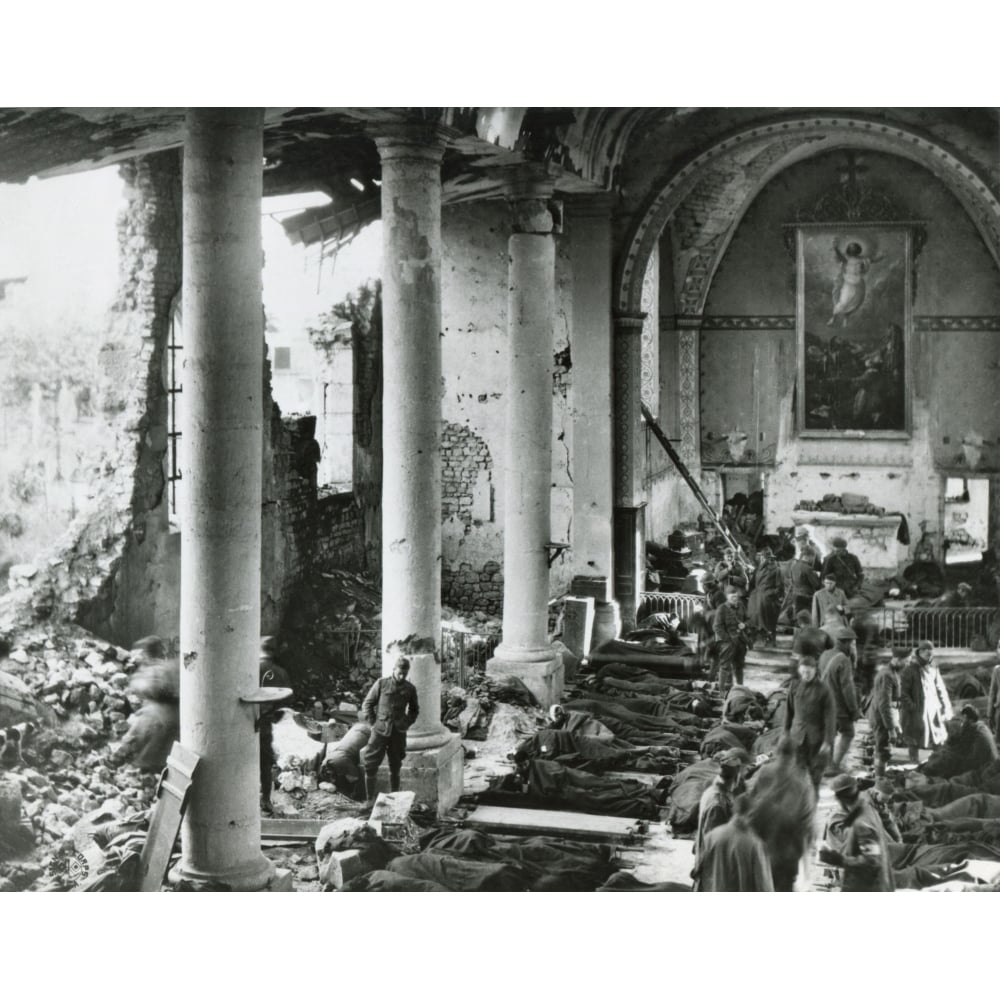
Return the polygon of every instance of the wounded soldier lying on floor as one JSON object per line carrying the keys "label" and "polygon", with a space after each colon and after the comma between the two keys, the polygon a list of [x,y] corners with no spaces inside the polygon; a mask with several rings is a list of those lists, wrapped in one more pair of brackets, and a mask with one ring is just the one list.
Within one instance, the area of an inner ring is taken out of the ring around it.
{"label": "wounded soldier lying on floor", "polygon": [[735,684],[729,691],[723,705],[722,717],[726,722],[747,723],[754,721],[763,721],[766,717],[768,706],[767,697],[740,684]]}
{"label": "wounded soldier lying on floor", "polygon": [[894,870],[896,887],[900,889],[918,889],[927,888],[947,881],[958,880],[970,882],[977,881],[965,870],[968,863],[974,861],[1000,862],[1000,850],[972,841],[950,844],[914,844],[892,843],[888,845],[889,857]]}
{"label": "wounded soldier lying on floor", "polygon": [[690,727],[704,727],[710,724],[710,719],[718,715],[718,708],[705,696],[698,697],[689,692],[680,692],[682,700],[676,700],[657,695],[637,695],[621,697],[621,693],[611,693],[599,688],[597,692],[587,691],[588,700],[617,705],[641,715],[648,715],[660,720]]}
{"label": "wounded soldier lying on floor", "polygon": [[701,736],[701,729],[679,726],[668,719],[648,716],[630,711],[612,702],[607,703],[594,700],[578,700],[562,706],[567,710],[591,715],[606,726],[618,737],[637,745],[674,745],[696,750]]}
{"label": "wounded soldier lying on floor", "polygon": [[907,776],[905,789],[895,792],[893,798],[897,800],[920,801],[929,806],[936,807],[942,806],[968,795],[980,792],[1000,796],[1000,762],[992,762],[976,770],[966,772],[949,779],[928,779],[919,783],[920,776]]}
{"label": "wounded soldier lying on floor", "polygon": [[631,725],[614,718],[606,719],[608,725],[593,716],[586,708],[587,703],[572,703],[576,706],[585,706],[582,710],[568,709],[560,705],[553,705],[549,712],[549,729],[565,731],[577,736],[600,742],[617,749],[630,750],[657,745],[672,747],[681,743],[681,737],[672,735],[664,739],[663,729],[642,731]]}
{"label": "wounded soldier lying on floor", "polygon": [[674,773],[681,753],[676,747],[635,747],[620,740],[612,744],[561,730],[545,729],[521,741],[512,755],[514,761],[519,764],[531,759],[554,760],[564,765],[593,773],[625,769],[658,774]]}
{"label": "wounded soldier lying on floor", "polygon": [[565,766],[554,761],[536,759],[528,761],[518,773],[491,778],[489,790],[476,796],[480,803],[517,807],[565,810],[596,814],[647,819],[657,819],[665,794],[636,780],[603,777]]}
{"label": "wounded soldier lying on floor", "polygon": [[676,692],[691,694],[691,685],[689,680],[663,678],[656,673],[641,667],[618,662],[613,662],[600,667],[595,676],[596,681],[603,689],[630,692],[638,694],[663,696],[669,698]]}
{"label": "wounded soldier lying on floor", "polygon": [[437,853],[444,853],[470,860],[500,862],[518,867],[530,878],[529,891],[593,891],[606,882],[616,871],[612,850],[608,845],[571,843],[542,836],[523,838],[495,836],[481,831],[462,829],[439,829],[421,839],[422,850]]}
{"label": "wounded soldier lying on floor", "polygon": [[[946,830],[954,821],[975,820],[993,821],[985,826],[995,825],[1000,819],[1000,796],[981,793],[975,793],[960,798],[939,807],[930,807],[920,802],[906,802],[897,807],[898,824],[905,835],[918,836],[925,840],[933,839],[932,828],[939,826]],[[959,823],[961,827],[967,824]]]}

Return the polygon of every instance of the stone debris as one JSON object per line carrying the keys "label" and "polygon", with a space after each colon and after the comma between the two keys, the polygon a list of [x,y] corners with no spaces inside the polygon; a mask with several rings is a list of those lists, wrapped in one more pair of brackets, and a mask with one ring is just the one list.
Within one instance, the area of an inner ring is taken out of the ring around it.
{"label": "stone debris", "polygon": [[[116,756],[130,717],[142,701],[125,689],[134,668],[127,652],[72,625],[49,626],[35,626],[7,637],[12,652],[0,667],[17,666],[18,679],[32,700],[31,725],[17,719],[19,739],[13,740],[8,728],[0,755],[4,806],[0,824],[0,889],[73,888],[112,861],[83,832],[95,830],[98,816],[107,823],[137,820],[151,806],[157,778],[118,761]],[[19,818],[13,819],[14,790],[20,797]],[[15,727],[9,717],[0,716],[0,725]]]}

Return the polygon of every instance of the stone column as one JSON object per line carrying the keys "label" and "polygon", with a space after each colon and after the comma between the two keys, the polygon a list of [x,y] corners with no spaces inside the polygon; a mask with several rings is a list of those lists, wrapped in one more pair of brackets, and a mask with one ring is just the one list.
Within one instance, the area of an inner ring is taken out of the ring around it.
{"label": "stone column", "polygon": [[555,223],[549,206],[554,184],[542,174],[520,173],[510,186],[508,196],[512,211],[512,230],[509,240],[508,353],[504,455],[504,591],[502,641],[486,668],[492,673],[517,675],[546,707],[561,698],[563,682],[562,656],[554,651],[548,639],[549,566],[546,544],[551,541],[551,481],[552,388],[555,303]]}
{"label": "stone column", "polygon": [[[701,482],[700,443],[701,439],[700,412],[700,344],[702,320],[701,316],[678,316],[676,320],[678,329],[678,422],[680,441],[677,447],[678,453],[692,475],[697,481]],[[679,517],[683,520],[693,519],[703,513],[702,508],[685,483],[681,482],[680,489]]]}
{"label": "stone column", "polygon": [[573,377],[570,393],[570,407],[572,419],[573,527],[569,557],[575,575],[612,578],[613,449],[612,444],[612,285],[611,214],[613,195],[599,195],[576,199],[566,204],[566,238],[569,242],[573,280],[572,345]]}
{"label": "stone column", "polygon": [[419,799],[445,812],[461,796],[463,760],[460,741],[440,721],[441,532],[441,467],[440,450],[442,375],[441,354],[441,165],[445,141],[427,126],[400,126],[376,138],[382,164],[384,409],[383,413],[382,596],[383,674],[390,674],[398,655],[411,657],[410,679],[418,689],[421,714],[408,735],[408,755],[403,768],[403,788],[416,790]]}
{"label": "stone column", "polygon": [[634,626],[639,597],[644,580],[645,548],[643,477],[645,450],[641,406],[642,331],[646,317],[644,313],[618,314],[615,318],[614,357],[614,563],[614,594],[620,605],[623,629]]}
{"label": "stone column", "polygon": [[271,884],[276,872],[260,850],[260,795],[258,737],[254,727],[255,709],[239,700],[259,687],[263,345],[260,206],[262,193],[262,109],[190,109],[186,122],[183,173],[183,301],[185,332],[184,368],[183,479],[180,656],[181,742],[200,757],[183,826],[182,876],[226,883],[234,890],[260,889]]}

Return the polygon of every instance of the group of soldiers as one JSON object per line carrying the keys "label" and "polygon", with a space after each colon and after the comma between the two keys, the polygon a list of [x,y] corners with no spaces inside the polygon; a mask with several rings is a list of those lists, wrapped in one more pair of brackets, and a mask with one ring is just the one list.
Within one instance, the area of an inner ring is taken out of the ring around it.
{"label": "group of soldiers", "polygon": [[841,891],[894,891],[895,884],[886,829],[879,809],[854,775],[843,770],[859,717],[867,716],[874,745],[874,787],[883,788],[894,743],[906,743],[910,764],[918,764],[921,748],[954,755],[953,772],[993,767],[1000,761],[1000,663],[993,668],[984,722],[973,705],[965,705],[953,723],[954,711],[930,642],[922,639],[914,649],[893,649],[891,659],[880,666],[866,698],[859,691],[852,660],[854,633],[846,625],[830,631],[832,645],[819,651],[814,644],[821,631],[810,626],[800,630],[791,662],[795,673],[787,688],[782,737],[775,757],[746,782],[743,777],[750,759],[740,750],[728,750],[717,757],[721,773],[702,796],[695,850],[694,888],[701,891],[790,891],[815,838],[814,816],[821,780],[828,777],[837,804],[826,824],[819,862],[842,869]]}
{"label": "group of soldiers", "polygon": [[[406,733],[420,714],[416,688],[408,679],[411,660],[403,655],[396,660],[391,673],[373,682],[360,708],[358,721],[326,755],[327,772],[339,789],[373,805],[381,762],[388,758],[390,791],[400,789],[402,763],[406,754]],[[180,739],[179,670],[177,659],[168,658],[163,640],[153,635],[136,641],[131,654],[137,668],[129,687],[143,702],[134,714],[116,756],[147,772],[161,772],[175,740]],[[262,812],[270,814],[276,756],[273,731],[282,711],[278,702],[261,708],[258,721],[260,754],[260,787]],[[279,648],[276,637],[266,636],[261,639],[259,662],[259,686],[292,689],[290,674],[278,661]]]}
{"label": "group of soldiers", "polygon": [[[779,564],[771,547],[763,544],[757,552],[756,566],[750,580],[741,570],[723,568],[724,583],[719,580],[719,572],[699,574],[696,586],[705,596],[706,610],[701,624],[713,673],[717,669],[720,688],[724,694],[735,683],[742,684],[747,651],[758,636],[774,645],[779,622],[824,633],[825,639],[816,656],[833,643],[835,635],[847,628],[851,613],[850,600],[863,580],[863,572],[858,558],[848,551],[846,541],[839,537],[832,540],[832,551],[822,561],[805,528],[799,528],[793,557]],[[852,632],[851,641],[858,636]]]}

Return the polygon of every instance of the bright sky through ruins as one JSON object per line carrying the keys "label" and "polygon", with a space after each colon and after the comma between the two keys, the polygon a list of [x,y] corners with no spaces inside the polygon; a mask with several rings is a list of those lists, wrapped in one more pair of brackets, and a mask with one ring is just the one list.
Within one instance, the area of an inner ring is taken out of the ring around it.
{"label": "bright sky through ruins", "polygon": [[[113,302],[118,279],[116,218],[123,204],[123,186],[117,168],[113,167],[44,180],[34,179],[23,185],[0,184],[0,279],[28,277],[27,283],[11,288],[9,301],[23,317],[46,323],[65,318],[99,318]],[[282,330],[298,330],[377,272],[381,246],[381,223],[370,225],[335,259],[324,257],[321,274],[319,248],[291,244],[277,220],[290,214],[287,210],[263,217],[262,224],[265,259],[264,296],[269,319]],[[265,198],[264,213],[273,207]]]}

